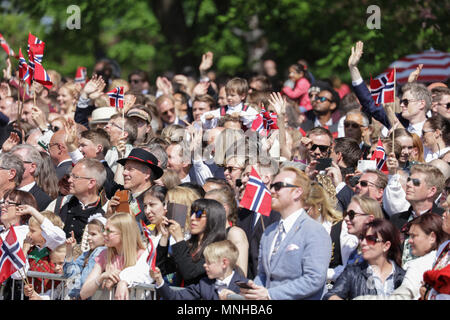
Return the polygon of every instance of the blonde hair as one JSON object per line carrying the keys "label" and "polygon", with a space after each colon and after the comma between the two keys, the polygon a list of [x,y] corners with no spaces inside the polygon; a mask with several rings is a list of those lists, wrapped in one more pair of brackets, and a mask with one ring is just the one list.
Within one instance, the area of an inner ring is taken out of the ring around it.
{"label": "blonde hair", "polygon": [[235,268],[239,254],[238,248],[229,240],[224,240],[222,241],[214,242],[206,246],[203,253],[204,257],[210,262],[217,262],[224,258],[229,259],[231,269]]}
{"label": "blonde hair", "polygon": [[[40,212],[43,216],[49,220],[53,225],[62,229],[64,228],[64,224],[60,217],[53,212],[48,210]],[[39,222],[32,216],[29,220],[28,224],[34,224],[40,226]]]}
{"label": "blonde hair", "polygon": [[235,195],[232,189],[227,187],[222,188],[214,189],[208,191],[205,195],[205,197],[208,196],[221,203],[226,210],[226,205],[228,208],[227,221],[228,221],[235,225],[237,221],[237,215],[238,209],[236,201]]}
{"label": "blonde hair", "polygon": [[124,87],[124,95],[128,90],[129,92],[129,85],[127,81],[123,79],[114,79],[109,86],[108,91],[110,91],[116,88],[117,87]]}
{"label": "blonde hair", "polygon": [[184,225],[185,230],[189,230],[190,224],[190,219],[191,213],[190,211],[192,203],[196,200],[201,198],[198,193],[191,189],[187,187],[177,186],[167,191],[166,200],[168,202],[180,204],[187,206],[187,211],[186,220],[185,227]]}
{"label": "blonde hair", "polygon": [[430,164],[417,164],[412,166],[410,170],[410,174],[417,173],[415,172],[421,173],[425,175],[425,182],[429,188],[436,187],[436,192],[432,199],[437,198],[445,188],[445,178],[443,174],[439,169],[434,166]]}
{"label": "blonde hair", "polygon": [[164,173],[160,179],[163,184],[167,189],[171,189],[181,184],[181,181],[176,172],[172,169],[166,169],[165,168]]}
{"label": "blonde hair", "polygon": [[329,195],[327,191],[317,182],[312,182],[309,194],[304,204],[309,208],[308,213],[312,218],[317,219],[318,216],[321,216],[323,221],[328,221],[334,224],[342,220],[342,215],[339,211],[335,209],[335,205]]}
{"label": "blonde hair", "polygon": [[303,192],[301,196],[301,199],[304,203],[309,195],[311,187],[311,181],[307,175],[304,172],[297,168],[288,166],[280,169],[280,173],[286,171],[293,172],[296,176],[293,182],[295,186],[296,185],[302,188]]}
{"label": "blonde hair", "polygon": [[384,216],[380,205],[378,201],[367,196],[354,195],[351,199],[351,201],[355,201],[361,208],[364,213],[372,215],[376,218],[380,219],[384,219]]}
{"label": "blonde hair", "polygon": [[[113,215],[108,219],[112,225],[120,231],[124,261],[124,268],[130,267],[135,265],[138,259],[137,254],[138,249],[146,249],[141,239],[140,232],[138,226],[134,217],[129,213],[122,212],[118,212]],[[119,255],[115,248],[111,247],[108,247],[107,252],[107,265],[111,265],[113,257]]]}

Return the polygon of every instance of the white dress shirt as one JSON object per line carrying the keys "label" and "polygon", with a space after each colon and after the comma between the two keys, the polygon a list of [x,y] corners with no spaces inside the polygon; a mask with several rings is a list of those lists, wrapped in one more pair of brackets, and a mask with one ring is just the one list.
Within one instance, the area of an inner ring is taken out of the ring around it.
{"label": "white dress shirt", "polygon": [[[302,214],[306,214],[306,211],[302,208],[294,212],[286,218],[284,219],[280,219],[279,223],[283,222],[284,229],[284,233],[281,241],[283,241],[293,226],[296,221]],[[276,241],[279,232],[277,232],[271,245],[270,251],[269,262],[271,257]]]}

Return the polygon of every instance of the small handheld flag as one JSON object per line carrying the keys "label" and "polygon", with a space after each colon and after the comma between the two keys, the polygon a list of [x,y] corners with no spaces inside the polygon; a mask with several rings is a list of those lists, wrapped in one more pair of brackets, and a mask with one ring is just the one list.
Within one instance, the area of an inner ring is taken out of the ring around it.
{"label": "small handheld flag", "polygon": [[147,258],[147,262],[150,266],[153,271],[155,271],[156,255],[156,250],[155,250],[153,242],[151,238],[151,232],[149,229],[142,220],[140,220],[141,224],[142,230],[145,236],[148,240],[148,242],[150,246],[150,250],[149,254]]}
{"label": "small handheld flag", "polygon": [[118,109],[123,109],[124,103],[124,87],[116,87],[116,88],[108,92],[107,93],[110,99],[110,106],[115,107]]}
{"label": "small handheld flag", "polygon": [[243,197],[240,202],[239,206],[258,213],[265,216],[269,216],[271,211],[271,202],[272,200],[270,191],[269,191],[254,168],[252,167],[249,178],[245,188]]}
{"label": "small handheld flag", "polygon": [[17,58],[13,50],[6,41],[1,33],[0,34],[0,44],[4,50],[6,52],[8,56],[13,56]]}
{"label": "small handheld flag", "polygon": [[395,70],[392,71],[379,77],[374,79],[370,78],[370,91],[373,98],[377,106],[382,104],[394,102],[395,92],[394,93],[395,86],[394,88],[395,78]]}
{"label": "small handheld flag", "polygon": [[79,83],[83,88],[87,81],[87,71],[86,67],[78,67],[76,72],[75,79],[75,83]]}
{"label": "small handheld flag", "polygon": [[371,160],[376,160],[377,164],[377,169],[386,174],[388,174],[387,162],[386,161],[387,159],[385,150],[382,142],[380,138],[378,140],[377,146],[375,150],[372,155]]}
{"label": "small handheld flag", "polygon": [[24,254],[21,248],[13,227],[12,225],[4,241],[0,240],[0,283],[2,283],[7,279],[15,272],[23,268],[26,264],[26,259]]}

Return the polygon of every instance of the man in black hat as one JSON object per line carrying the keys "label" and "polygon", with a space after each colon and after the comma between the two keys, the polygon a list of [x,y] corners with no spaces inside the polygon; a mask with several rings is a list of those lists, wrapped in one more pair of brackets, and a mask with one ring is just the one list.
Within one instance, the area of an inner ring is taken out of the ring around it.
{"label": "man in black hat", "polygon": [[[163,174],[163,169],[158,166],[158,160],[152,153],[140,148],[133,148],[128,156],[128,157],[117,160],[117,162],[123,166],[123,189],[129,190],[129,200],[130,212],[135,216],[137,221],[142,220],[147,224],[149,224],[149,222],[145,216],[144,211],[143,197],[145,192],[153,185],[153,181],[160,178]],[[114,196],[111,200],[108,210],[109,215],[118,206],[118,197]]]}

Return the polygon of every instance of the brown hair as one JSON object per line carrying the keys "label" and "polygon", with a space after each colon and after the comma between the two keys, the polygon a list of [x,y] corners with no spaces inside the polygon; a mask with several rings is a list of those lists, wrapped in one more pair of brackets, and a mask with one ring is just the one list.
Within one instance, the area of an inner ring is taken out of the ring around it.
{"label": "brown hair", "polygon": [[412,225],[418,225],[425,234],[430,235],[433,231],[436,237],[436,241],[431,250],[436,250],[440,244],[447,240],[449,236],[442,228],[443,220],[442,222],[442,217],[437,214],[433,213],[426,213],[421,215],[410,221],[407,225],[407,230],[409,230]]}
{"label": "brown hair", "polygon": [[247,95],[248,91],[248,83],[246,79],[235,77],[227,82],[225,88],[226,93],[231,92],[235,92],[239,95]]}
{"label": "brown hair", "polygon": [[376,218],[367,224],[364,234],[366,234],[369,228],[371,228],[375,234],[380,234],[384,242],[390,241],[391,245],[387,253],[387,258],[394,261],[398,266],[402,265],[401,251],[400,246],[400,233],[398,229],[389,221],[385,219],[381,218]]}
{"label": "brown hair", "polygon": [[[38,209],[37,203],[34,197],[31,193],[15,189],[12,190],[7,192],[6,192],[4,196],[4,199],[8,199],[8,198],[21,205],[29,205],[36,209]],[[26,214],[28,215],[22,215],[20,218],[20,224],[23,225],[27,224],[31,216],[32,215]]]}

